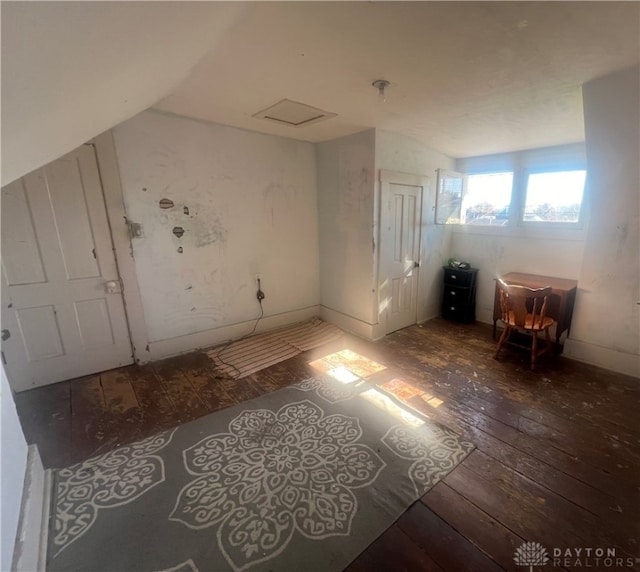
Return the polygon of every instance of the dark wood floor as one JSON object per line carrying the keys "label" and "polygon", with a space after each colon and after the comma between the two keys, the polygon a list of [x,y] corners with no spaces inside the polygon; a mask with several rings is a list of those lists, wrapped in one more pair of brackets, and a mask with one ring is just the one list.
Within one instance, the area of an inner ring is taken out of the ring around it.
{"label": "dark wood floor", "polygon": [[[627,570],[640,567],[640,380],[561,358],[542,357],[537,372],[529,371],[527,354],[508,348],[500,362],[491,359],[495,345],[489,325],[462,325],[438,319],[394,333],[376,344],[347,336],[343,341],[308,352],[238,381],[214,378],[208,357],[199,352],[143,366],[133,366],[16,395],[17,408],[29,443],[37,443],[46,467],[61,467],[228,406],[277,389],[316,373],[307,362],[346,347],[388,367],[370,378],[378,384],[398,377],[436,399],[412,398],[408,403],[470,439],[478,447],[457,468],[413,505],[348,568],[352,572],[370,570],[438,570],[455,571],[528,570],[514,564],[514,551],[525,541],[541,542],[552,556],[552,548],[614,548],[623,566],[594,565],[590,569]],[[584,559],[569,558],[548,569],[585,569]]]}

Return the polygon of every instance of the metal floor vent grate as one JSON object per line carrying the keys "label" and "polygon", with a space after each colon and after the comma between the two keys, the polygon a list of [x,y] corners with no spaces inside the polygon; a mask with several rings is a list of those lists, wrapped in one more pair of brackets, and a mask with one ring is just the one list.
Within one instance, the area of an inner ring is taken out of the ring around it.
{"label": "metal floor vent grate", "polygon": [[281,124],[288,125],[294,127],[302,127],[328,119],[337,115],[320,109],[309,106],[305,104],[286,99],[284,99],[279,102],[253,115],[253,117],[269,120]]}

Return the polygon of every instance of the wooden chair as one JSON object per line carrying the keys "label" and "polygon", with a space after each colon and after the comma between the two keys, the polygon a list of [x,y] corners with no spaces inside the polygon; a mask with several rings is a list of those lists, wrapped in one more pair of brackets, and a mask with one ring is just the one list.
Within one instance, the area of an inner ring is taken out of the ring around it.
{"label": "wooden chair", "polygon": [[[532,338],[531,349],[531,370],[535,369],[536,359],[542,354],[553,351],[553,346],[548,329],[556,323],[554,319],[545,315],[547,304],[547,299],[551,292],[551,286],[535,289],[517,285],[510,285],[499,279],[498,284],[501,314],[500,318],[504,325],[504,330],[499,340],[494,358],[498,359],[499,352],[503,346],[510,338],[514,332],[520,330],[530,333]],[[538,342],[537,335],[544,331],[546,343],[543,349],[538,349]]]}

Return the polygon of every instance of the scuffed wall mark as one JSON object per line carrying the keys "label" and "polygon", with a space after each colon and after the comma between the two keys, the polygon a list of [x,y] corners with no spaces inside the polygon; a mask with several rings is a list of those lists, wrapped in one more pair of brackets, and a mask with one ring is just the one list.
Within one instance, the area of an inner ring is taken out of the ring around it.
{"label": "scuffed wall mark", "polygon": [[185,215],[189,215],[189,209],[186,205],[185,207],[184,205],[183,212]]}
{"label": "scuffed wall mark", "polygon": [[148,188],[147,190],[147,187],[142,187],[142,189],[140,189],[144,192],[147,192]]}
{"label": "scuffed wall mark", "polygon": [[339,220],[342,227],[350,230],[353,226],[353,219],[362,216],[362,212],[367,209],[368,204],[372,200],[373,188],[369,171],[367,167],[370,157],[368,148],[362,145],[348,145],[340,148],[338,158]]}
{"label": "scuffed wall mark", "polygon": [[193,288],[193,286],[189,284],[189,286],[188,284],[185,288],[185,290],[192,290]]}
{"label": "scuffed wall mark", "polygon": [[621,224],[616,227],[619,232],[618,244],[617,246],[616,257],[618,258],[626,252],[625,248],[629,233],[628,223]]}
{"label": "scuffed wall mark", "polygon": [[174,203],[171,199],[164,198],[159,201],[159,207],[162,209],[167,209],[172,208],[174,207]]}
{"label": "scuffed wall mark", "polygon": [[197,308],[196,307],[192,307],[190,311],[192,312],[196,311]]}
{"label": "scuffed wall mark", "polygon": [[147,344],[145,350],[148,352],[150,352],[149,344]]}
{"label": "scuffed wall mark", "polygon": [[489,260],[495,263],[503,259],[504,257],[504,247],[499,240],[493,240],[489,243]]}
{"label": "scuffed wall mark", "polygon": [[297,190],[295,186],[290,184],[284,185],[284,173],[280,173],[277,177],[277,181],[268,184],[262,192],[263,198],[263,205],[265,216],[269,219],[271,226],[276,226],[276,216],[290,212],[292,205],[297,199]]}
{"label": "scuffed wall mark", "polygon": [[372,252],[375,253],[376,249],[376,244],[375,237],[373,237],[372,240]]}
{"label": "scuffed wall mark", "polygon": [[181,254],[182,252],[183,254],[183,248],[181,245],[179,248],[178,246],[177,252]]}
{"label": "scuffed wall mark", "polygon": [[193,228],[194,238],[194,244],[196,248],[201,248],[216,243],[226,243],[228,235],[227,229],[216,215],[211,215],[205,220],[199,219]]}
{"label": "scuffed wall mark", "polygon": [[185,231],[184,231],[183,227],[179,226],[175,226],[172,230],[173,234],[177,237],[180,238],[184,235]]}

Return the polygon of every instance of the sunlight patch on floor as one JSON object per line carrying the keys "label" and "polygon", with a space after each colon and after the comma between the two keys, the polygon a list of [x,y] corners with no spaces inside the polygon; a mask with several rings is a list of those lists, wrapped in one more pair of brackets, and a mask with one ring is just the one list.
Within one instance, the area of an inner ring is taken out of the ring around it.
{"label": "sunlight patch on floor", "polygon": [[407,401],[413,397],[418,396],[424,401],[435,408],[439,407],[443,402],[443,401],[405,381],[400,378],[395,378],[380,385],[382,389],[403,401]]}
{"label": "sunlight patch on floor", "polygon": [[360,394],[359,397],[365,399],[380,409],[386,412],[404,424],[414,427],[420,427],[426,423],[408,410],[397,403],[378,389],[373,388]]}
{"label": "sunlight patch on floor", "polygon": [[[349,349],[345,349],[328,355],[309,363],[312,367],[337,379],[341,380],[330,372],[337,370],[347,370],[356,376],[363,379],[373,374],[386,369],[387,367]],[[342,373],[337,374],[342,376]]]}

